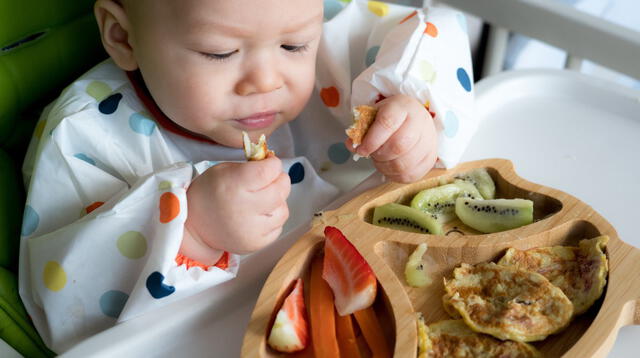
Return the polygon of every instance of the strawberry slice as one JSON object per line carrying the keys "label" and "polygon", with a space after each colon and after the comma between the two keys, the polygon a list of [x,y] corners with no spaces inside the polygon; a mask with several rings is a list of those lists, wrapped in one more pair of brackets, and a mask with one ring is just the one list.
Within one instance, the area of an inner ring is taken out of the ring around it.
{"label": "strawberry slice", "polygon": [[333,291],[335,307],[339,315],[344,316],[372,305],[376,296],[377,286],[376,278],[370,266],[357,250],[336,227],[326,226],[324,232],[325,238],[323,278],[329,285]]}
{"label": "strawberry slice", "polygon": [[303,293],[303,282],[301,278],[298,278],[293,289],[284,301],[282,306],[278,312],[272,328],[267,342],[271,348],[280,352],[290,353],[302,350],[307,346],[309,336],[308,332],[305,307]]}

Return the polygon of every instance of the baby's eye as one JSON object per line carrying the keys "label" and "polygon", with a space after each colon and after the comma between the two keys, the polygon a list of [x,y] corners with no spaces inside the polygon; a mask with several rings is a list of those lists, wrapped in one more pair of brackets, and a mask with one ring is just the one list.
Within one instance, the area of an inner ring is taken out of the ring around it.
{"label": "baby's eye", "polygon": [[308,49],[308,45],[284,45],[284,44],[280,46],[283,49],[290,52],[302,52]]}
{"label": "baby's eye", "polygon": [[202,52],[200,53],[208,59],[218,61],[223,61],[227,59],[237,52],[239,51],[237,50],[233,50],[235,51],[230,51],[232,52],[217,54],[219,53],[208,53]]}

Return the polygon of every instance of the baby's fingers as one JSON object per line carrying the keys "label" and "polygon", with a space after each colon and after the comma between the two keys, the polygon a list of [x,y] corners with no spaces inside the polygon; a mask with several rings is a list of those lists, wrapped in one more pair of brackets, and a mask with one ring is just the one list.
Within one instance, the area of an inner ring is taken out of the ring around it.
{"label": "baby's fingers", "polygon": [[264,189],[278,179],[283,172],[281,160],[275,156],[271,156],[261,161],[251,161],[242,163],[238,175],[235,179],[238,183],[242,183],[247,190],[252,192]]}
{"label": "baby's fingers", "polygon": [[368,156],[380,148],[403,124],[407,117],[407,113],[401,104],[405,101],[388,101],[388,99],[381,102],[375,119],[369,128],[361,144],[356,149],[356,153],[362,156]]}
{"label": "baby's fingers", "polygon": [[[416,148],[416,146],[421,140],[424,130],[424,121],[418,121],[408,119],[410,120],[405,120],[398,130],[393,133],[379,148],[372,153],[372,158],[377,161],[390,161],[406,155],[416,154],[421,156],[423,148]],[[415,151],[420,153],[411,153]]]}
{"label": "baby's fingers", "polygon": [[291,181],[289,175],[283,172],[281,172],[280,176],[269,185],[263,189],[250,193],[251,198],[255,205],[253,209],[256,213],[263,214],[267,214],[272,212],[284,203],[286,204],[286,200],[291,190]]}

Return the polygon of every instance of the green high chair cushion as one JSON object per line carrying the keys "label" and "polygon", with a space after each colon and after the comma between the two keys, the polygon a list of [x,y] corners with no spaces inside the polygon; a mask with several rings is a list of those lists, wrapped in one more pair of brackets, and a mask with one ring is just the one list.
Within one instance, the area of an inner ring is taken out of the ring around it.
{"label": "green high chair cushion", "polygon": [[[93,0],[69,1],[30,0],[26,1],[0,1],[0,145],[4,145],[13,134],[16,123],[22,112],[45,97],[55,98],[61,89],[82,73],[106,57],[100,42],[99,33],[92,11]],[[28,137],[20,140],[27,141]]]}
{"label": "green high chair cushion", "polygon": [[10,345],[18,352],[26,357],[52,357],[54,354],[45,346],[31,322],[19,298],[17,280],[13,273],[1,267],[0,268],[0,338]]}
{"label": "green high chair cushion", "polygon": [[16,166],[9,156],[0,148],[0,266],[7,268],[13,268],[17,261],[20,236],[20,225],[22,213],[24,205],[22,191]]}

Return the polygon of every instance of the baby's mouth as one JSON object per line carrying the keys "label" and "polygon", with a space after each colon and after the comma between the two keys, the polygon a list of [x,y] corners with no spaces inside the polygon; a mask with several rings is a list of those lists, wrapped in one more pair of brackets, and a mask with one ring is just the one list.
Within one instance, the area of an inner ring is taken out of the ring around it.
{"label": "baby's mouth", "polygon": [[249,116],[235,119],[236,122],[246,129],[253,130],[265,128],[271,126],[274,122],[278,113],[277,111],[269,111],[265,112],[255,113]]}

